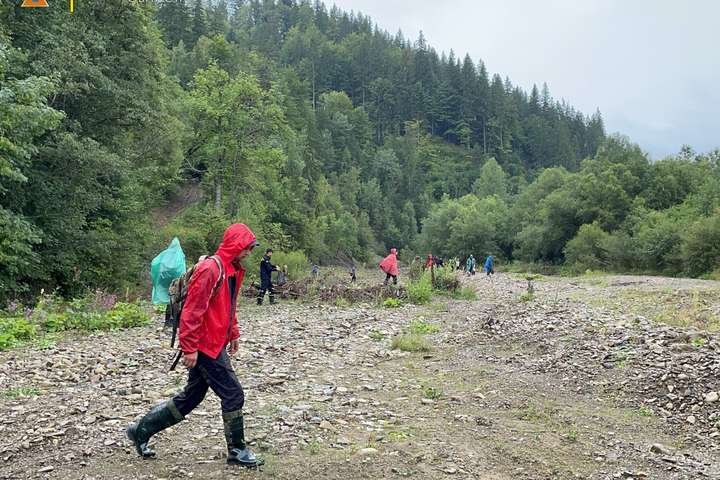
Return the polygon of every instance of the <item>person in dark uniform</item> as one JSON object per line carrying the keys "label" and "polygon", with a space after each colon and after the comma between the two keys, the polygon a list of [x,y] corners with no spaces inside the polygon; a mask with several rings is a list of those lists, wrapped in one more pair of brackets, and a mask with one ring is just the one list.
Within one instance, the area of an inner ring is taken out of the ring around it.
{"label": "person in dark uniform", "polygon": [[277,270],[277,267],[271,263],[271,258],[273,253],[272,249],[268,248],[260,263],[260,274],[261,284],[260,289],[258,292],[257,301],[257,305],[262,305],[266,292],[269,293],[270,304],[275,304],[275,291],[271,280],[272,272]]}

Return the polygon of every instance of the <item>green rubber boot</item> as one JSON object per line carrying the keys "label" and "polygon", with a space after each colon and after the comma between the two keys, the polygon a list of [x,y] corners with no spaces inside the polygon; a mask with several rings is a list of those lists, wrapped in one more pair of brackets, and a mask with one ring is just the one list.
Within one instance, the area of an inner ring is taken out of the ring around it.
{"label": "green rubber boot", "polygon": [[126,435],[133,443],[139,456],[146,458],[151,458],[155,456],[155,452],[148,445],[150,438],[155,434],[182,421],[184,417],[180,413],[171,399],[151,409],[139,422],[130,424],[126,430]]}
{"label": "green rubber boot", "polygon": [[241,409],[236,411],[223,414],[224,429],[228,451],[227,463],[230,465],[239,465],[248,468],[256,468],[264,464],[264,460],[256,455],[246,446],[244,436],[244,421]]}

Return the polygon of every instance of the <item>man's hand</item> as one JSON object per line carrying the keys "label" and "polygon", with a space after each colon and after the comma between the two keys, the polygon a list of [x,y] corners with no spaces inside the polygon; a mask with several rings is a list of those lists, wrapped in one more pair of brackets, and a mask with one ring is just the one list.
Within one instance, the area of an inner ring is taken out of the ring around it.
{"label": "man's hand", "polygon": [[236,339],[231,341],[230,342],[227,347],[227,352],[232,356],[236,354],[239,349],[239,341],[240,340]]}
{"label": "man's hand", "polygon": [[197,364],[198,353],[197,351],[189,354],[187,353],[183,353],[182,359],[182,363],[186,368],[191,369]]}

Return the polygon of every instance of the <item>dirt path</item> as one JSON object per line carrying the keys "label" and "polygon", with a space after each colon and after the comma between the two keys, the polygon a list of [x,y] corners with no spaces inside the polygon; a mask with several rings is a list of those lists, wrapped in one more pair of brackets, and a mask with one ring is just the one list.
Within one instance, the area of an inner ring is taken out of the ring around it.
{"label": "dirt path", "polygon": [[[480,301],[435,300],[431,305],[391,309],[288,303],[260,308],[242,303],[243,348],[233,362],[246,390],[248,435],[268,462],[262,471],[246,472],[224,466],[224,442],[218,402],[212,395],[185,421],[155,438],[159,459],[140,461],[122,436],[126,423],[182,386],[182,372],[163,374],[162,367],[168,358],[167,337],[155,327],[66,339],[44,351],[26,349],[0,354],[0,478],[130,479],[213,478],[353,479],[357,478],[588,479],[636,478],[661,479],[720,478],[720,405],[710,393],[720,391],[720,346],[717,336],[688,328],[656,325],[658,318],[698,323],[718,312],[720,283],[639,277],[608,277],[584,279],[544,279],[534,282],[535,298],[520,299],[528,284],[521,278],[500,274],[491,280],[478,276],[465,281],[480,292]],[[433,349],[428,353],[391,350],[392,337],[406,330],[413,319],[439,326],[439,331],[426,336]],[[675,317],[669,315],[663,305],[675,297]]]}

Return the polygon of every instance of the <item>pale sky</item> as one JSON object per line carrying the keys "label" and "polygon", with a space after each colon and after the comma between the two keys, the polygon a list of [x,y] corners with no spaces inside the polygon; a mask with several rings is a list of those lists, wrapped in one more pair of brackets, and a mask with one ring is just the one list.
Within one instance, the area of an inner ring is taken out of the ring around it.
{"label": "pale sky", "polygon": [[437,52],[453,50],[460,59],[468,52],[475,62],[482,58],[491,74],[497,73],[529,91],[533,83],[547,83],[554,98],[563,99],[588,115],[599,108],[603,115],[608,133],[620,132],[628,136],[656,159],[678,152],[683,144],[688,144],[701,153],[720,146],[720,0],[364,0],[326,0],[327,4],[369,15],[381,28],[394,34],[401,28],[406,38],[416,40],[420,29]]}

